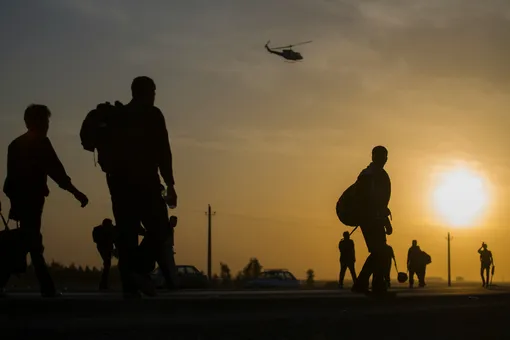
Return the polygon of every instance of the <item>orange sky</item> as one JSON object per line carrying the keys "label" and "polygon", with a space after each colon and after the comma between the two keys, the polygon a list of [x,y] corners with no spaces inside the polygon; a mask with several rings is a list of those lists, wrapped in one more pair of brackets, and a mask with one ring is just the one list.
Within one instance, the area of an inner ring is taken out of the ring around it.
{"label": "orange sky", "polygon": [[[200,6],[159,2],[150,8],[131,1],[122,6],[110,3],[55,0],[22,8],[15,4],[5,5],[0,18],[11,30],[1,29],[6,54],[2,60],[1,144],[5,151],[9,142],[24,131],[22,112],[30,102],[46,103],[54,112],[49,136],[76,185],[89,195],[91,205],[82,210],[69,194],[52,185],[44,216],[44,232],[47,260],[99,266],[101,261],[92,241],[91,230],[105,217],[111,217],[110,204],[103,173],[93,165],[93,156],[80,148],[78,133],[83,116],[100,101],[128,100],[131,79],[142,74],[153,77],[158,87],[156,103],[166,116],[175,160],[175,175],[179,200],[176,249],[178,262],[206,270],[207,203],[218,213],[213,219],[213,269],[219,272],[219,261],[226,262],[236,273],[254,256],[266,267],[286,267],[300,278],[312,267],[318,279],[335,278],[338,270],[337,242],[346,228],[337,221],[334,208],[337,198],[370,161],[370,148],[381,143],[389,149],[388,171],[393,181],[391,206],[395,232],[389,239],[395,250],[400,268],[404,268],[407,249],[414,238],[432,257],[428,275],[446,277],[446,233],[452,230],[452,275],[477,280],[479,273],[477,249],[484,240],[494,252],[498,280],[510,276],[507,200],[510,193],[508,138],[510,5],[507,1],[410,1],[403,4],[366,1],[260,1],[257,6],[220,0],[214,7],[202,0]],[[489,185],[490,201],[485,213],[467,229],[454,229],[438,218],[430,203],[435,175],[459,162],[480,173]],[[314,39],[313,43],[297,48],[306,57],[302,63],[288,64],[264,51],[263,46],[268,39],[278,45]],[[367,253],[360,232],[353,234],[357,246],[358,272]],[[35,26],[22,25],[20,14]],[[1,156],[0,169],[5,169],[5,156]],[[0,196],[6,210],[8,206],[5,196]]]}

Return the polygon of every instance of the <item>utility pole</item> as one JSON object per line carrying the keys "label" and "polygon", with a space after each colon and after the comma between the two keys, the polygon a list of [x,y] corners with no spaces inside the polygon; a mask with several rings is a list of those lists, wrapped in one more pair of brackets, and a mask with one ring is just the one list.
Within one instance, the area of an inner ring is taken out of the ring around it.
{"label": "utility pole", "polygon": [[208,252],[207,267],[208,277],[210,281],[212,278],[212,235],[211,231],[212,225],[212,216],[216,214],[216,212],[211,212],[211,206],[212,205],[208,204],[208,210],[206,213],[208,217]]}
{"label": "utility pole", "polygon": [[447,259],[448,277],[448,286],[451,287],[451,260],[450,243],[451,239],[450,232],[448,232],[447,241]]}

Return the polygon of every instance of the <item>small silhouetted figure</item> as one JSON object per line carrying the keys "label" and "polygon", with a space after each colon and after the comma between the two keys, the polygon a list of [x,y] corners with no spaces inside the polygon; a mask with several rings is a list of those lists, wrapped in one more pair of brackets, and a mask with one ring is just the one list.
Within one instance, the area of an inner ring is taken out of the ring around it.
{"label": "small silhouetted figure", "polygon": [[387,245],[388,256],[390,259],[389,263],[385,277],[385,280],[387,284],[387,287],[390,288],[391,286],[391,282],[390,275],[392,267],[393,262],[391,261],[396,261],[395,258],[395,256],[393,248],[389,245]]}
{"label": "small silhouetted figure", "polygon": [[[73,185],[54,149],[47,135],[51,113],[45,105],[32,104],[25,110],[24,119],[28,131],[10,143],[8,148],[7,165],[7,174],[4,185],[4,192],[10,200],[11,206],[9,218],[19,222],[22,229],[40,287],[41,294],[46,297],[53,297],[61,294],[56,291],[54,283],[49,273],[43,254],[44,250],[41,231],[41,221],[45,200],[49,193],[47,182],[48,176],[57,183],[59,187],[73,194],[76,199],[81,203],[81,207],[85,207],[88,203],[88,198]],[[11,273],[0,273],[0,287],[5,287]]]}
{"label": "small silhouetted figure", "polygon": [[360,227],[370,254],[363,267],[352,290],[354,292],[364,293],[368,292],[369,282],[370,276],[373,275],[372,284],[372,292],[378,294],[382,294],[387,292],[387,286],[385,280],[389,260],[387,253],[386,235],[391,235],[392,231],[392,227],[389,219],[390,213],[388,206],[391,194],[391,184],[389,176],[384,169],[387,160],[388,152],[386,148],[382,146],[375,146],[372,151],[372,161],[370,165],[360,173],[355,184],[356,194],[360,208],[363,213],[361,217]]}
{"label": "small silhouetted figure", "polygon": [[[132,100],[122,108],[122,117],[117,121],[112,133],[112,142],[113,158],[107,174],[107,182],[111,195],[113,212],[119,232],[117,243],[119,254],[119,269],[125,297],[138,297],[140,291],[147,295],[156,295],[155,289],[147,273],[141,273],[137,270],[141,254],[138,250],[138,229],[141,222],[147,232],[145,238],[155,252],[158,263],[169,289],[175,289],[176,270],[173,252],[168,245],[171,240],[171,233],[168,227],[168,207],[177,206],[177,196],[175,192],[171,149],[165,119],[161,111],[154,105],[156,89],[154,81],[147,77],[137,77],[131,82]],[[163,197],[162,192],[164,188],[160,180],[160,174],[167,187],[167,196]]]}
{"label": "small silhouetted figure", "polygon": [[[493,259],[492,252],[487,249],[487,244],[483,243],[482,244],[482,245],[478,252],[480,255],[481,268],[480,271],[482,282],[483,287],[489,287],[490,269],[493,264]],[[484,276],[485,273],[485,278]]]}
{"label": "small silhouetted figure", "polygon": [[103,220],[101,225],[94,227],[93,232],[93,239],[96,244],[97,249],[103,261],[103,269],[101,279],[99,286],[99,290],[107,290],[109,287],[109,276],[111,265],[112,256],[115,248],[116,230],[111,219],[107,218]]}
{"label": "small silhouetted figure", "polygon": [[355,247],[354,240],[350,239],[350,235],[347,231],[343,233],[343,239],[339,242],[338,246],[340,253],[340,265],[339,284],[339,288],[342,289],[347,268],[349,270],[354,284],[356,282],[355,257]]}
{"label": "small silhouetted figure", "polygon": [[417,240],[413,240],[412,245],[409,249],[407,259],[407,265],[409,272],[409,287],[413,289],[414,281],[414,275],[416,274],[418,278],[420,287],[425,287],[425,281],[426,263],[424,259],[424,253],[417,244]]}

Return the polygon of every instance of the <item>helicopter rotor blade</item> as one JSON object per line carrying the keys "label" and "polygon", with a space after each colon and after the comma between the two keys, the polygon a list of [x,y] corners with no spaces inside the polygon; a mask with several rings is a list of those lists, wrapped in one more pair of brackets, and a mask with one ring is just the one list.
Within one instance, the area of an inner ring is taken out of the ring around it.
{"label": "helicopter rotor blade", "polygon": [[307,44],[313,42],[311,41],[307,41],[303,42],[291,45],[291,46],[295,46]]}
{"label": "helicopter rotor blade", "polygon": [[290,48],[294,45],[287,45],[289,46],[274,47],[271,48],[273,49],[279,49]]}
{"label": "helicopter rotor blade", "polygon": [[292,47],[301,45],[310,43],[313,41],[305,41],[307,42],[296,43],[298,44],[293,44],[285,46],[277,47],[273,47],[273,49],[277,49],[292,48]]}

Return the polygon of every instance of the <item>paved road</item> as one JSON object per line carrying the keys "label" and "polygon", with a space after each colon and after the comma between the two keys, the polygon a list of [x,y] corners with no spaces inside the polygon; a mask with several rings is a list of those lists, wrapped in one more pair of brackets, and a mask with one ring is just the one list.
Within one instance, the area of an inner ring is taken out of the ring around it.
{"label": "paved road", "polygon": [[405,339],[469,339],[481,336],[497,339],[510,338],[510,333],[507,326],[510,309],[510,291],[507,287],[490,290],[466,286],[467,287],[435,288],[411,291],[405,290],[399,291],[396,299],[377,300],[341,291],[320,290],[310,291],[256,291],[244,292],[220,291],[167,293],[155,298],[132,301],[123,301],[119,294],[71,293],[60,299],[42,299],[35,294],[25,293],[13,294],[10,298],[0,301],[0,310],[9,312],[0,321],[0,326],[4,333],[1,338],[29,339],[33,336],[50,336],[54,339],[137,339],[141,338],[184,339],[197,339],[197,335],[215,339],[347,339],[374,336],[378,338]]}

